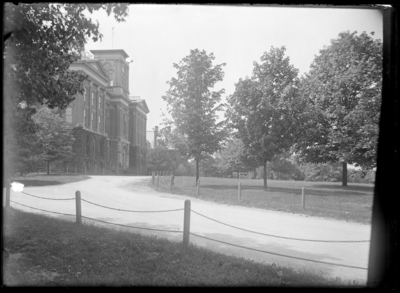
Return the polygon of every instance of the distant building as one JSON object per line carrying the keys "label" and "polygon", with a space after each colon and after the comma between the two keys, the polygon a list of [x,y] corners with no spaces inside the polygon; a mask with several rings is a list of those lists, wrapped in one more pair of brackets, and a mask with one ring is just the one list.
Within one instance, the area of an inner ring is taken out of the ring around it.
{"label": "distant building", "polygon": [[[146,132],[146,115],[150,113],[145,100],[135,96],[129,96],[129,63],[125,60],[129,57],[125,51],[121,49],[114,50],[92,50],[83,54],[81,59],[71,64],[70,69],[84,72],[90,79],[84,84],[85,90],[83,95],[77,94],[74,101],[69,105],[62,115],[66,121],[74,126],[81,126],[84,133],[87,153],[83,164],[88,173],[122,173],[142,175],[147,174],[146,161],[146,151],[147,147]],[[101,149],[96,150],[96,146]]]}

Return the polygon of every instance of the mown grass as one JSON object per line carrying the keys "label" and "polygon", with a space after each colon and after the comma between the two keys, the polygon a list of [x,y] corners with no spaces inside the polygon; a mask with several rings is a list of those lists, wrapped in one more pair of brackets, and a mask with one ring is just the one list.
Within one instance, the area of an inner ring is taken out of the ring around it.
{"label": "mown grass", "polygon": [[[353,282],[345,282],[337,278],[325,278],[319,275],[272,265],[263,265],[240,258],[231,257],[193,246],[185,247],[181,244],[163,239],[89,225],[78,225],[73,222],[20,211],[9,207],[4,214],[5,223],[4,230],[4,245],[10,254],[3,267],[5,285],[32,286],[96,286],[100,285],[111,286],[140,285],[149,286],[281,286],[321,286],[326,287],[359,286]],[[16,253],[23,254],[15,266],[8,263]]]}
{"label": "mown grass", "polygon": [[24,184],[25,187],[35,186],[39,186],[58,185],[76,182],[86,180],[91,178],[87,175],[77,174],[36,174],[32,173],[25,176],[18,176],[10,178],[10,182],[18,182]]}
{"label": "mown grass", "polygon": [[[347,187],[343,187],[340,182],[317,182],[297,181],[267,180],[267,190],[263,190],[263,181],[255,179],[237,179],[202,177],[200,179],[200,193],[198,196],[194,177],[187,177],[181,176],[175,177],[175,183],[170,192],[169,187],[170,177],[164,176],[159,178],[159,185],[157,188],[150,180],[149,185],[159,191],[190,196],[210,201],[232,205],[236,205],[288,212],[355,222],[366,224],[370,224],[372,216],[372,205],[374,184],[368,184],[349,183]],[[304,187],[305,193],[305,210],[302,206],[302,187]],[[241,200],[238,199],[238,183],[241,182]]]}

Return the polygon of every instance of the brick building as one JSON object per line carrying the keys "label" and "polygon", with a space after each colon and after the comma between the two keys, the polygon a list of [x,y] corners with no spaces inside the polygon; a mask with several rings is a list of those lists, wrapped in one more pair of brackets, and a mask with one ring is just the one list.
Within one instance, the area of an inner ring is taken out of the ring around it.
{"label": "brick building", "polygon": [[[147,148],[146,137],[146,116],[149,110],[144,99],[139,97],[129,96],[129,65],[127,53],[121,49],[114,50],[92,50],[83,54],[81,59],[71,65],[69,69],[82,71],[89,76],[89,80],[84,85],[85,90],[83,95],[77,94],[74,101],[69,105],[63,114],[64,120],[74,126],[81,126],[87,141],[87,151],[84,167],[88,173],[109,173],[120,174],[124,173],[142,175],[147,173],[145,157]],[[100,155],[96,151],[96,146],[102,148]],[[90,140],[94,141],[88,147]]]}

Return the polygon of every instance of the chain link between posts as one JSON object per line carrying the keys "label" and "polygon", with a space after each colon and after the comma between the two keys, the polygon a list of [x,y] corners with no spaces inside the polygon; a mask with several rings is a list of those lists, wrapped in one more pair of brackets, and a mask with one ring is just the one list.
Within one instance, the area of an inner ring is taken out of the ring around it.
{"label": "chain link between posts", "polygon": [[309,239],[297,238],[281,236],[270,234],[263,233],[245,229],[241,228],[221,222],[201,214],[193,210],[190,211],[200,216],[223,225],[231,227],[240,230],[248,232],[265,236],[278,238],[285,239],[301,241],[316,242],[322,242],[343,243],[348,243],[367,242],[371,242],[368,240],[321,240]]}
{"label": "chain link between posts", "polygon": [[37,198],[39,198],[49,200],[75,200],[75,198],[63,198],[59,199],[53,198],[42,197],[30,194],[22,191],[22,193],[23,193],[30,196]]}

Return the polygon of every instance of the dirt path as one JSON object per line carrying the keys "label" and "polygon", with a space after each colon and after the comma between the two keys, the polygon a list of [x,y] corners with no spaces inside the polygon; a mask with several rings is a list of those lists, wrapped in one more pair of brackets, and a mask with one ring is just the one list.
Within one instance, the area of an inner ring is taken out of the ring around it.
{"label": "dirt path", "polygon": [[[330,242],[317,242],[313,240],[370,240],[370,226],[288,213],[236,206],[218,204],[184,196],[156,192],[146,185],[150,177],[104,176],[94,176],[89,180],[60,186],[34,187],[25,188],[24,192],[39,196],[57,199],[66,198],[74,198],[75,191],[80,190],[84,200],[112,208],[108,209],[82,201],[82,214],[86,217],[119,224],[179,232],[159,232],[134,229],[139,233],[163,236],[173,241],[182,241],[183,217],[183,210],[159,213],[138,213],[124,212],[119,210],[151,211],[183,209],[185,200],[190,198],[192,210],[190,227],[191,231],[190,242],[196,245],[203,246],[218,252],[250,259],[254,261],[291,267],[300,270],[319,271],[330,277],[338,277],[365,283],[367,276],[367,270],[359,268],[367,268],[368,264],[369,242],[350,243]],[[11,200],[33,207],[50,211],[75,215],[75,200],[67,201],[45,200],[12,191]],[[12,203],[13,207],[31,212],[44,213]],[[283,238],[282,237],[311,240],[305,241]],[[257,231],[259,234],[249,232],[244,230]],[[222,242],[230,243],[237,246],[226,245]],[[238,246],[252,248],[245,249]],[[360,267],[353,268],[345,266]]]}

